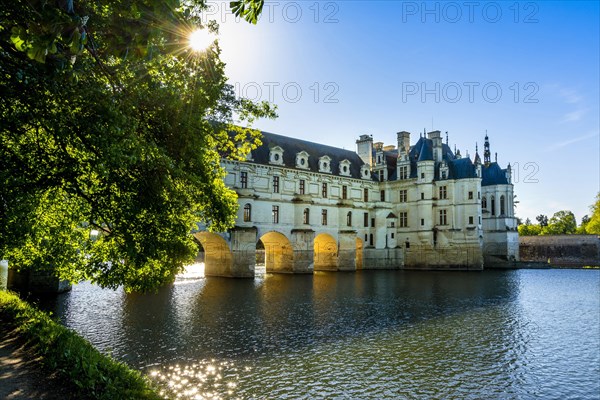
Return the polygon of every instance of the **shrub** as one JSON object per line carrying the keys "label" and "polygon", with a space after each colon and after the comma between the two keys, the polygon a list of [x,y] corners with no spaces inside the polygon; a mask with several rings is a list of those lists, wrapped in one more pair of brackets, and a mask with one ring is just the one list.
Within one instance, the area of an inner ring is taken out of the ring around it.
{"label": "shrub", "polygon": [[131,369],[123,363],[118,362],[107,356],[102,354],[87,341],[71,330],[54,321],[45,313],[28,304],[13,293],[0,290],[0,321],[7,325],[15,328],[41,358],[43,365],[47,368],[57,371],[59,376],[72,384],[75,396],[83,398],[100,399],[161,399],[148,379],[139,372]]}

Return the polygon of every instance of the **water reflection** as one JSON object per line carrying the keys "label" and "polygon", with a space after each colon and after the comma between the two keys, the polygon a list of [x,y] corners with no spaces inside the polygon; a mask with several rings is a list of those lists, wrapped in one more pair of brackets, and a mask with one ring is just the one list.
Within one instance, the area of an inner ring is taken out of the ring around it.
{"label": "water reflection", "polygon": [[205,273],[205,262],[198,262],[190,265],[185,266],[183,273],[179,274],[177,277],[175,284],[178,284],[187,280],[194,279],[199,279],[204,277]]}
{"label": "water reflection", "polygon": [[353,398],[515,398],[532,397],[555,398],[597,398],[600,387],[596,376],[600,375],[600,271],[487,271],[480,273],[438,272],[367,271],[351,274],[321,272],[312,276],[267,275],[255,280],[212,278],[189,280],[148,295],[104,291],[87,284],[77,285],[72,293],[59,296],[55,304],[48,304],[67,324],[82,333],[99,348],[148,373],[161,384],[165,393],[182,398],[348,397]]}

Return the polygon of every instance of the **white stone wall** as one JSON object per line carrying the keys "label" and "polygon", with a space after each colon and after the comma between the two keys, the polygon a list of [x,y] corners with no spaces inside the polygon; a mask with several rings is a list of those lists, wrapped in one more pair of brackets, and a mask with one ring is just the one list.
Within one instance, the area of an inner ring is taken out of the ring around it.
{"label": "white stone wall", "polygon": [[[362,241],[364,249],[406,249],[406,243],[410,243],[410,248],[418,261],[440,259],[434,254],[451,254],[452,263],[460,264],[462,259],[470,267],[480,265],[483,253],[492,248],[494,254],[502,253],[506,257],[518,258],[518,239],[514,214],[512,185],[481,186],[481,178],[434,180],[435,163],[431,161],[422,161],[418,163],[416,178],[379,182],[274,165],[261,165],[252,163],[222,160],[222,164],[227,172],[225,183],[238,193],[240,207],[236,225],[243,228],[256,227],[258,240],[263,235],[272,231],[281,233],[290,239],[294,230],[313,230],[315,234],[328,233],[339,244],[340,233],[344,231],[355,231],[355,237]],[[492,215],[481,208],[481,198],[486,195],[488,203],[487,211],[491,209],[490,198],[493,194],[496,199],[496,214]],[[251,221],[243,221],[244,204],[251,204]],[[279,223],[273,223],[273,206],[279,206]],[[279,193],[274,193],[273,176],[279,176]],[[241,172],[247,172],[247,187],[242,189]],[[407,212],[407,226],[401,226],[400,217],[402,212]],[[407,202],[400,202],[400,190],[407,190]],[[446,224],[440,224],[440,210],[446,210]],[[304,209],[309,209],[309,224],[303,224]],[[499,201],[502,195],[505,199],[505,213],[500,215],[501,207]],[[327,225],[322,224],[322,210],[327,210]],[[440,187],[446,187],[446,198],[440,198]],[[300,180],[304,180],[305,193],[300,195]],[[351,226],[347,226],[347,214],[352,213]],[[323,183],[327,183],[327,197],[323,196]],[[346,186],[347,199],[342,198],[343,186]],[[369,191],[368,201],[364,201],[364,189]],[[366,227],[364,213],[368,214]],[[384,190],[384,200],[380,198]]]}
{"label": "white stone wall", "polygon": [[[238,193],[239,210],[236,225],[242,227],[258,227],[259,235],[272,231],[280,232],[289,237],[293,229],[312,229],[319,233],[328,233],[337,240],[339,230],[356,230],[358,237],[364,240],[365,234],[375,234],[376,229],[370,227],[370,219],[377,216],[372,211],[375,201],[365,202],[363,198],[364,189],[369,190],[369,200],[378,198],[377,182],[362,180],[330,174],[322,174],[268,165],[260,165],[244,162],[222,161],[227,172],[226,183]],[[251,204],[251,221],[243,222],[244,204]],[[248,173],[248,182],[246,190],[241,187],[240,174],[243,170]],[[279,206],[279,223],[273,223],[273,206]],[[279,176],[279,193],[273,192],[273,176]],[[309,208],[309,225],[303,224],[303,216],[305,208]],[[365,228],[363,222],[363,216],[365,212],[369,213],[369,227]],[[300,194],[300,180],[305,180],[305,195]],[[322,210],[327,210],[327,225],[322,224]],[[347,225],[347,212],[352,212],[351,225]],[[327,197],[323,197],[323,183],[327,183]],[[347,188],[347,199],[342,198],[343,185]]]}

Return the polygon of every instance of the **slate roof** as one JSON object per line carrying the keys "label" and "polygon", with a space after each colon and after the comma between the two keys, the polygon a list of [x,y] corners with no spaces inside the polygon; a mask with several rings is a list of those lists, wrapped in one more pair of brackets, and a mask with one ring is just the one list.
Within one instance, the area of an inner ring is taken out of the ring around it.
{"label": "slate roof", "polygon": [[296,157],[297,153],[304,151],[309,154],[308,165],[308,171],[318,173],[319,171],[319,158],[326,155],[331,158],[330,165],[331,175],[340,176],[345,176],[340,174],[339,163],[345,159],[350,160],[350,174],[352,178],[361,179],[360,168],[364,164],[361,158],[354,151],[342,149],[312,142],[280,135],[267,132],[262,132],[262,145],[252,151],[253,162],[259,164],[269,164],[269,157],[270,149],[276,146],[280,147],[284,150],[283,155],[283,163],[286,168],[302,170],[307,170],[302,168],[296,168]]}
{"label": "slate roof", "polygon": [[[434,160],[433,153],[433,140],[424,137],[420,137],[416,144],[412,146],[409,151],[409,156],[411,161],[425,161],[429,160],[432,161]],[[447,161],[454,159],[454,155],[452,151],[448,145],[442,142],[442,158]]]}
{"label": "slate roof", "polygon": [[[286,168],[297,169],[305,172],[306,169],[296,168],[296,155],[303,150],[309,154],[308,164],[310,172],[319,173],[318,162],[320,157],[327,155],[330,159],[331,175],[340,176],[339,163],[345,159],[350,160],[350,177],[361,180],[360,168],[365,164],[356,152],[267,132],[262,132],[262,145],[252,152],[253,163],[269,165],[269,150],[276,146],[283,148],[283,163]],[[475,164],[467,157],[457,159],[448,145],[442,143],[442,157],[448,165],[448,179],[477,178]],[[416,144],[410,147],[409,154],[411,165],[411,171],[410,178],[417,178],[417,161],[433,160],[433,141],[424,137],[420,137]],[[482,186],[501,184],[508,184],[504,170],[495,162],[486,166],[482,164]],[[396,161],[398,156],[398,150],[383,151],[388,169],[388,180],[392,181],[397,179]],[[436,165],[434,179],[439,180],[439,169]],[[371,180],[378,180],[376,176],[372,173]],[[373,149],[373,155],[377,152]]]}
{"label": "slate roof", "polygon": [[[472,178],[476,177],[475,167],[469,158],[455,159],[455,156],[450,148],[447,144],[442,143],[442,159],[447,162],[449,169],[448,179],[457,179]],[[412,146],[409,151],[409,158],[411,162],[411,171],[410,178],[417,178],[417,161],[434,161],[433,150],[433,140],[424,137],[420,137],[416,144]],[[439,169],[435,168],[435,178],[436,180],[440,179],[439,174]]]}
{"label": "slate roof", "polygon": [[476,172],[475,166],[468,157],[448,161],[449,173],[449,179],[460,179],[473,178],[477,177]]}
{"label": "slate roof", "polygon": [[508,181],[506,177],[506,170],[500,167],[497,162],[491,162],[488,166],[482,165],[482,181],[481,185],[484,186],[503,184],[508,184]]}

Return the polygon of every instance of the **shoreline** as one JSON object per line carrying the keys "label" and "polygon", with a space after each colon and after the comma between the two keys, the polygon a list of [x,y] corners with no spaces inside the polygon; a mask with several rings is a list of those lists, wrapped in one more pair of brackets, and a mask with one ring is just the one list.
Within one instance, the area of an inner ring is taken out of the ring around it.
{"label": "shoreline", "polygon": [[[2,338],[0,342],[0,347],[4,352],[2,358],[2,374],[0,378],[3,390],[15,398],[47,398],[126,399],[162,399],[153,383],[140,372],[101,353],[86,340],[75,332],[52,320],[49,315],[23,300],[15,293],[7,291],[0,291],[0,318]],[[13,374],[4,371],[9,370],[11,363],[20,367],[25,380],[21,382],[12,382]],[[20,392],[19,385],[24,385],[35,390],[40,390],[41,395],[27,395]],[[52,398],[56,381],[67,394]],[[40,375],[43,379],[31,380]]]}

